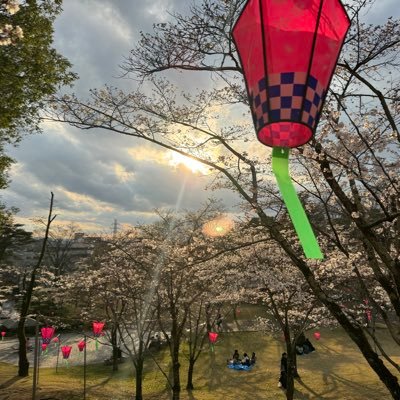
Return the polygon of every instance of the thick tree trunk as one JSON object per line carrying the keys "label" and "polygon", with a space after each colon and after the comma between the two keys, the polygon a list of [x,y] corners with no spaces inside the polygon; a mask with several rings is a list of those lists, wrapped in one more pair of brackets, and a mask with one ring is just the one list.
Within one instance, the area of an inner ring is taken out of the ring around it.
{"label": "thick tree trunk", "polygon": [[293,345],[292,347],[290,343],[287,346],[287,378],[286,399],[289,400],[293,400],[294,392],[294,356]]}
{"label": "thick tree trunk", "polygon": [[112,355],[112,359],[113,371],[118,371],[118,363],[120,356],[120,351],[118,347],[117,340],[117,327],[113,327],[111,331],[111,335]]}
{"label": "thick tree trunk", "polygon": [[314,294],[328,309],[349,336],[358,347],[368,363],[378,376],[389,391],[394,399],[400,399],[400,386],[398,382],[398,378],[387,368],[374,350],[360,327],[352,323],[344,313],[339,305],[328,297],[316,280],[314,275],[308,264],[295,253],[289,244],[281,234],[274,226],[270,224],[268,217],[259,208],[258,214],[263,222],[268,228],[273,236],[280,244],[286,253],[292,260],[302,273]]}
{"label": "thick tree trunk", "polygon": [[193,382],[193,376],[195,361],[193,358],[190,358],[189,361],[188,376],[187,380],[187,384],[186,389],[188,390],[192,390],[194,389]]}
{"label": "thick tree trunk", "polygon": [[29,362],[27,358],[27,350],[25,330],[25,318],[20,318],[17,329],[17,334],[19,342],[19,349],[18,353],[19,357],[18,368],[18,376],[25,377],[29,375]]}
{"label": "thick tree trunk", "polygon": [[315,287],[315,282],[310,279],[309,284],[313,283],[314,285],[313,291],[322,303],[328,308],[331,313],[337,320],[360,350],[367,362],[375,372],[389,391],[394,399],[400,399],[400,388],[398,378],[394,375],[391,372],[385,365],[378,355],[373,349],[368,339],[362,329],[362,328],[352,324],[351,322],[342,311],[339,305],[331,301],[319,287]]}
{"label": "thick tree trunk", "polygon": [[179,400],[180,396],[181,387],[180,382],[180,370],[179,355],[179,351],[180,345],[179,340],[180,339],[175,336],[174,335],[174,340],[172,344],[171,352],[172,368],[172,399],[175,400]]}
{"label": "thick tree trunk", "polygon": [[143,378],[143,369],[144,359],[141,357],[136,360],[135,368],[136,374],[135,373],[136,381],[135,400],[142,400],[143,398],[143,390],[142,386]]}
{"label": "thick tree trunk", "polygon": [[298,373],[297,364],[297,357],[296,348],[294,348],[293,355],[293,377],[296,378],[300,378],[300,377]]}
{"label": "thick tree trunk", "polygon": [[352,323],[344,313],[339,305],[330,299],[321,288],[315,278],[312,272],[306,263],[295,255],[290,248],[284,246],[287,253],[300,269],[316,297],[325,305],[357,346],[370,366],[375,372],[389,391],[394,399],[400,399],[400,386],[397,378],[384,364],[372,347],[368,339],[360,327]]}

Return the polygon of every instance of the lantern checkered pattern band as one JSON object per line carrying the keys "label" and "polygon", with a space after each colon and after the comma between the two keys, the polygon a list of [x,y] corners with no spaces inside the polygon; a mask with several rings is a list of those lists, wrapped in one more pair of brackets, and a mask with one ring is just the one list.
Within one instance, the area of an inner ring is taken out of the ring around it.
{"label": "lantern checkered pattern band", "polygon": [[296,131],[293,131],[291,124],[283,124],[284,121],[296,122],[305,124],[314,129],[319,119],[323,99],[325,95],[325,90],[315,77],[310,75],[305,86],[306,73],[302,72],[286,72],[282,73],[270,74],[265,78],[258,81],[258,92],[251,93],[252,109],[253,119],[256,131],[260,131],[263,127],[269,123],[276,122],[282,122],[271,126],[269,142],[271,146],[279,146],[294,147],[299,139],[296,135]]}

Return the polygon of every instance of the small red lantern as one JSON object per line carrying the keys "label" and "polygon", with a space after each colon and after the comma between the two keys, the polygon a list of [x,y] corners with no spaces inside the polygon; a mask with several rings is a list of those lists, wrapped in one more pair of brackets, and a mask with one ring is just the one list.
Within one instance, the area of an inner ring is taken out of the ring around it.
{"label": "small red lantern", "polygon": [[214,351],[214,345],[216,342],[218,337],[218,333],[214,332],[209,332],[208,334],[209,340],[211,344],[211,351]]}
{"label": "small red lantern", "polygon": [[41,347],[43,353],[46,352],[48,344],[44,343],[43,344],[42,342]]}
{"label": "small red lantern", "polygon": [[320,332],[315,332],[313,335],[316,340],[320,340],[321,335]]}
{"label": "small red lantern", "polygon": [[58,347],[56,346],[60,344],[60,340],[58,336],[57,336],[53,338],[52,341],[54,343],[54,347]]}
{"label": "small red lantern", "polygon": [[85,341],[84,340],[80,341],[77,345],[80,353],[81,352],[84,350],[84,349],[86,345]]}
{"label": "small red lantern", "polygon": [[70,356],[71,350],[72,350],[72,346],[62,346],[61,349],[61,353],[62,351],[63,358],[67,360]]}
{"label": "small red lantern", "polygon": [[95,338],[96,338],[95,342],[96,350],[98,350],[98,342],[97,338],[103,334],[103,330],[105,323],[103,322],[94,321],[92,324],[92,327]]}
{"label": "small red lantern", "polygon": [[4,340],[5,334],[6,336],[6,331],[1,331],[2,340]]}
{"label": "small red lantern", "polygon": [[49,344],[55,332],[55,328],[50,326],[51,327],[45,327],[41,328],[41,334],[43,343],[48,344]]}
{"label": "small red lantern", "polygon": [[92,323],[92,327],[93,331],[95,337],[99,337],[102,333],[102,331],[104,327],[105,323],[103,322],[98,322],[96,321]]}
{"label": "small red lantern", "polygon": [[366,310],[366,312],[367,320],[370,321],[372,320],[372,314],[371,310],[367,309],[369,310]]}
{"label": "small red lantern", "polygon": [[218,333],[214,332],[210,332],[208,333],[209,339],[209,340],[212,344],[216,343],[218,337]]}

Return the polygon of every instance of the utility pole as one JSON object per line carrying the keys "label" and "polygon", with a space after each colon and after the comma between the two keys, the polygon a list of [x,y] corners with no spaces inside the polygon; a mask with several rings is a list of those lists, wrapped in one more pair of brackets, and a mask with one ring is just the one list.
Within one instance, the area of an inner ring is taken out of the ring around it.
{"label": "utility pole", "polygon": [[113,228],[113,236],[115,237],[117,233],[118,229],[118,224],[117,219],[114,219]]}
{"label": "utility pole", "polygon": [[39,347],[39,337],[38,339],[39,333],[39,323],[37,319],[36,320],[35,334],[34,349],[34,361],[33,368],[34,366],[33,375],[33,379],[32,396],[32,400],[36,400],[36,395],[38,380],[38,359],[39,353],[38,355]]}
{"label": "utility pole", "polygon": [[85,333],[84,336],[84,344],[85,342],[84,349],[84,391],[83,395],[84,400],[86,400],[86,384],[87,386],[86,377],[87,373],[86,369],[87,357],[87,348],[86,350],[87,343],[87,337]]}

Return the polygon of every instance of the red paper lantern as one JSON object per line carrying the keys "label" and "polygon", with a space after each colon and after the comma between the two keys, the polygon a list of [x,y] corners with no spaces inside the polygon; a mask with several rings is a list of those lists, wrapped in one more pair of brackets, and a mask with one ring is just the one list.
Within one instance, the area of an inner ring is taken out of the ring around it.
{"label": "red paper lantern", "polygon": [[316,340],[320,340],[321,335],[320,332],[315,332],[313,335]]}
{"label": "red paper lantern", "polygon": [[303,145],[311,139],[316,129],[324,102],[350,21],[340,0],[247,0],[245,5],[231,32],[239,55],[246,84],[249,103],[258,140],[265,145],[272,147],[272,169],[292,221],[307,258],[322,259],[323,255],[289,175],[289,149]]}
{"label": "red paper lantern", "polygon": [[242,65],[254,123],[258,139],[267,146],[292,148],[303,145],[310,140],[316,130],[324,100],[326,96],[346,33],[350,25],[350,21],[340,0],[248,0],[241,13],[233,29],[233,36]]}
{"label": "red paper lantern", "polygon": [[41,346],[42,352],[45,352],[47,348],[48,344],[44,343],[42,343]]}
{"label": "red paper lantern", "polygon": [[82,352],[84,349],[86,345],[85,341],[83,340],[81,341],[80,341],[77,345],[80,352]]}
{"label": "red paper lantern", "polygon": [[209,340],[212,344],[216,343],[218,337],[218,333],[214,332],[210,332],[208,333],[209,339]]}
{"label": "red paper lantern", "polygon": [[5,337],[6,333],[6,331],[1,331],[1,336],[4,337]]}
{"label": "red paper lantern", "polygon": [[41,328],[41,334],[43,343],[48,344],[49,344],[55,332],[55,328],[50,326],[51,327],[45,327]]}
{"label": "red paper lantern", "polygon": [[55,343],[58,343],[59,341],[59,337],[57,336],[58,337],[55,337],[51,340]]}
{"label": "red paper lantern", "polygon": [[102,331],[104,327],[105,323],[103,322],[98,322],[96,321],[92,323],[92,327],[93,331],[95,337],[99,337],[102,333]]}
{"label": "red paper lantern", "polygon": [[367,320],[370,321],[372,320],[372,314],[371,310],[366,310],[366,312]]}
{"label": "red paper lantern", "polygon": [[62,346],[61,349],[62,354],[64,359],[68,359],[70,355],[72,348],[72,346]]}

